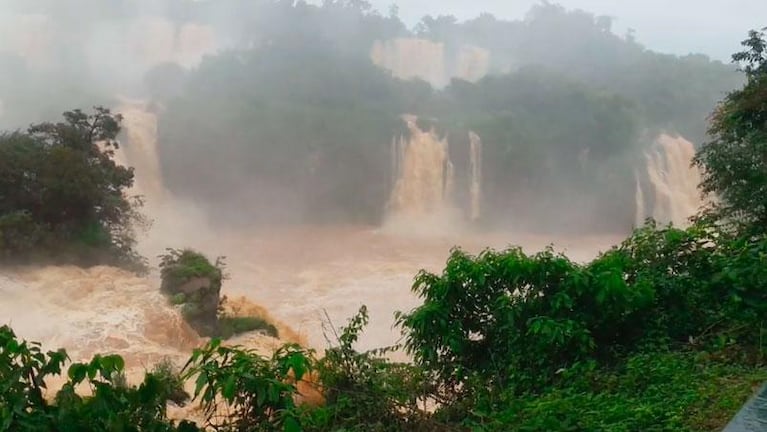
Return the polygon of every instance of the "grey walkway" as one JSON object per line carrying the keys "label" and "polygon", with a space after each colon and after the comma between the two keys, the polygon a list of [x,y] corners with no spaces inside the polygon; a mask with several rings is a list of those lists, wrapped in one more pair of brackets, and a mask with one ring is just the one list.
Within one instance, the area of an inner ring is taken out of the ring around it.
{"label": "grey walkway", "polygon": [[723,432],[767,432],[767,384],[765,384],[756,396],[751,399],[725,428]]}

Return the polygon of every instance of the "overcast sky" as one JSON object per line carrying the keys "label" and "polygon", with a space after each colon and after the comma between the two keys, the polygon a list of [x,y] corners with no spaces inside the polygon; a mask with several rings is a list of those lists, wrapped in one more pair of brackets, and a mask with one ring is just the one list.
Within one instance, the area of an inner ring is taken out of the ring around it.
{"label": "overcast sky", "polygon": [[[652,50],[678,54],[703,53],[728,62],[731,54],[740,48],[739,42],[745,38],[748,30],[767,26],[767,0],[552,0],[570,9],[582,9],[600,15],[608,15],[615,19],[614,31],[622,35],[630,28],[635,30],[638,41]],[[521,19],[537,0],[370,0],[381,12],[386,13],[393,2],[400,7],[400,17],[410,25],[418,22],[423,15],[451,14],[461,19],[472,18],[482,12],[489,12],[500,18]]]}

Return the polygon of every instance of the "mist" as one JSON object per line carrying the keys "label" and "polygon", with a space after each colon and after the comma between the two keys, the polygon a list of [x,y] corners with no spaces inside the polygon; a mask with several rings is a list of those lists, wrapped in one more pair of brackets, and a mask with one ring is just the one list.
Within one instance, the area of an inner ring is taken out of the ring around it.
{"label": "mist", "polygon": [[[410,28],[391,10],[379,12],[364,2],[338,1],[316,5],[299,2],[191,1],[125,1],[108,4],[99,1],[29,2],[6,0],[2,3],[0,55],[2,116],[0,126],[10,130],[55,117],[66,109],[105,105],[116,109],[125,100],[142,100],[157,120],[156,154],[159,171],[136,166],[139,185],[143,176],[160,176],[170,195],[193,202],[214,220],[241,225],[344,223],[380,225],[385,223],[395,183],[390,142],[410,134],[401,115],[418,115],[446,146],[456,185],[449,200],[457,215],[447,226],[547,232],[627,232],[637,220],[636,176],[645,171],[646,154],[660,133],[679,135],[697,145],[704,141],[706,118],[717,99],[740,83],[734,68],[699,54],[680,57],[652,52],[636,41],[642,35],[619,35],[612,31],[613,19],[548,4],[535,5],[520,21],[503,20],[486,13],[463,21],[447,15],[427,16]],[[470,217],[469,133],[475,134],[484,142],[480,217]]]}
{"label": "mist", "polygon": [[[167,247],[192,247],[211,256],[227,255],[231,279],[224,284],[227,296],[245,296],[239,305],[261,304],[313,346],[323,346],[322,322],[328,315],[339,324],[366,303],[372,318],[361,344],[371,348],[396,342],[398,334],[391,326],[392,313],[418,305],[409,288],[419,269],[437,271],[454,245],[471,252],[517,244],[533,252],[553,243],[576,261],[586,261],[617,242],[647,217],[683,226],[704,202],[696,188],[701,173],[689,165],[696,148],[706,140],[707,115],[724,94],[742,83],[735,67],[699,54],[680,56],[656,52],[640,43],[644,35],[616,30],[614,19],[546,3],[535,5],[518,20],[484,14],[456,18],[439,12],[414,22],[393,8],[378,11],[364,1],[328,1],[317,4],[289,1],[207,0],[40,1],[0,0],[0,131],[24,130],[32,123],[58,120],[64,111],[103,105],[123,115],[117,163],[135,168],[135,182],[130,194],[144,197],[143,212],[152,223],[141,234],[137,250],[153,264]],[[175,340],[168,332],[190,335],[174,308],[158,301],[156,271],[146,280],[112,268],[53,268],[12,270],[0,288],[10,293],[3,310],[25,335],[72,349],[76,358],[88,358],[95,347],[127,353],[134,366],[168,353],[182,358],[195,336]],[[17,315],[35,303],[50,321]],[[95,313],[100,315],[98,335],[87,331]],[[159,334],[158,320],[175,323]],[[71,302],[69,298],[96,298],[93,302]],[[56,289],[60,284],[71,290],[63,297]]]}

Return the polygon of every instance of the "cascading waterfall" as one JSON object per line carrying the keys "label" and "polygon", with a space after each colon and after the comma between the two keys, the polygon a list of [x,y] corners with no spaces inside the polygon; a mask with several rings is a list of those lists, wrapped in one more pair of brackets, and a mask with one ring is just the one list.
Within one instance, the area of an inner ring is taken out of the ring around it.
{"label": "cascading waterfall", "polygon": [[[460,205],[456,202],[456,174],[454,165],[450,159],[449,145],[447,137],[440,137],[434,128],[428,131],[421,130],[417,123],[417,117],[410,115],[402,116],[409,131],[408,136],[402,136],[392,141],[392,187],[387,209],[387,226],[414,233],[431,232],[444,233],[454,229],[462,221]],[[469,132],[469,161],[466,175],[467,179],[468,200],[465,205],[465,214],[468,219],[474,221],[480,217],[481,187],[481,140],[477,134]]]}
{"label": "cascading waterfall", "polygon": [[145,196],[149,206],[157,206],[165,200],[166,193],[160,166],[157,143],[157,118],[155,114],[149,111],[145,101],[126,101],[114,111],[122,115],[122,135],[120,139],[120,147],[115,156],[119,164],[133,167],[138,174],[135,177],[133,192]]}
{"label": "cascading waterfall", "polygon": [[64,62],[66,58],[60,55],[60,46],[77,44],[86,56],[87,66],[109,78],[115,84],[124,80],[134,83],[155,65],[167,62],[173,62],[185,67],[196,66],[205,55],[216,51],[219,45],[214,28],[194,22],[178,23],[160,16],[144,15],[122,20],[88,21],[75,32],[62,30],[52,16],[44,14],[20,14],[11,12],[0,14],[0,52],[21,56],[28,66],[35,70],[44,70]]}
{"label": "cascading waterfall", "polygon": [[212,28],[192,22],[180,24],[176,24],[164,18],[147,16],[134,20],[128,24],[127,29],[130,53],[140,62],[147,67],[165,62],[173,62],[186,67],[197,65],[204,55],[215,51],[217,44],[215,34]]}
{"label": "cascading waterfall", "polygon": [[469,178],[470,210],[469,218],[473,221],[479,219],[481,212],[481,177],[482,143],[480,138],[475,132],[469,132],[470,146],[470,174]]}
{"label": "cascading waterfall", "polygon": [[490,52],[482,48],[470,45],[460,45],[455,52],[450,52],[444,43],[418,38],[398,38],[384,41],[376,41],[371,48],[370,57],[375,64],[392,72],[394,76],[405,80],[419,78],[429,82],[433,87],[442,88],[449,84],[452,77],[474,82],[485,76],[490,68]]}
{"label": "cascading waterfall", "polygon": [[635,173],[636,188],[635,197],[636,209],[635,226],[638,227],[643,226],[645,220],[648,216],[645,206],[645,201],[643,189],[642,189],[640,177],[638,172]]}
{"label": "cascading waterfall", "polygon": [[375,42],[371,50],[371,59],[376,65],[389,70],[397,77],[404,79],[421,78],[438,87],[448,84],[449,78],[446,73],[447,68],[444,59],[444,44],[423,39],[400,38],[383,42],[379,41]]}
{"label": "cascading waterfall", "polygon": [[410,134],[408,138],[403,136],[399,140],[396,150],[396,180],[391,194],[388,208],[391,214],[395,214],[411,216],[421,216],[438,214],[447,212],[451,202],[450,198],[454,174],[452,165],[448,153],[448,143],[446,138],[439,138],[434,130],[426,132],[421,130],[416,123],[416,116],[403,116]]}
{"label": "cascading waterfall", "polygon": [[158,118],[145,101],[122,98],[122,104],[113,111],[123,116],[121,133],[119,137],[120,147],[115,154],[116,163],[134,168],[135,175],[134,186],[127,194],[143,196],[144,205],[141,212],[150,217],[152,227],[148,235],[140,239],[139,250],[143,255],[153,257],[164,251],[167,246],[182,244],[186,246],[209,250],[213,239],[205,234],[209,232],[207,221],[203,212],[193,203],[175,197],[166,189],[159,157],[158,128]]}
{"label": "cascading waterfall", "polygon": [[[694,145],[689,141],[681,137],[675,137],[665,134],[661,134],[646,155],[647,164],[646,169],[646,182],[637,181],[636,204],[637,213],[636,218],[637,222],[642,221],[647,217],[652,217],[660,223],[672,223],[677,226],[688,226],[688,219],[692,216],[702,207],[703,203],[698,186],[701,180],[701,173],[699,169],[691,165],[695,152]],[[651,200],[651,206],[647,205],[647,199]]]}
{"label": "cascading waterfall", "polygon": [[490,68],[490,62],[491,56],[488,50],[476,46],[468,45],[462,45],[459,49],[451,75],[471,82],[477,82],[486,75]]}

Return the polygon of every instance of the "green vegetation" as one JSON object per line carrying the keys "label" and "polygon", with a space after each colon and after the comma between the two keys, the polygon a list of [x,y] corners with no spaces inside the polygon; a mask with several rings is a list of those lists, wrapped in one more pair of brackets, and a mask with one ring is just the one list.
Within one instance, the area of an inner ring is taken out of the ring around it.
{"label": "green vegetation", "polygon": [[[265,358],[252,351],[221,346],[218,341],[214,341],[201,350],[196,350],[186,366],[186,376],[196,376],[195,398],[199,398],[202,406],[208,417],[208,425],[223,431],[260,431],[283,430],[287,432],[300,431],[301,427],[298,420],[293,397],[296,393],[295,380],[300,380],[311,366],[309,354],[296,346],[287,345],[276,351],[271,359]],[[227,404],[229,415],[224,417],[216,415],[222,400]]]}
{"label": "green vegetation", "polygon": [[126,196],[126,190],[133,185],[133,169],[115,164],[113,157],[118,145],[115,139],[120,129],[121,116],[111,114],[109,110],[97,107],[92,115],[77,110],[64,113],[64,122],[33,124],[26,133],[18,132],[0,134],[0,261],[22,263],[33,260],[76,263],[82,265],[117,264],[141,270],[143,261],[133,249],[135,243],[134,230],[143,220],[137,211],[140,203]]}
{"label": "green vegetation", "polygon": [[169,358],[165,358],[154,366],[150,373],[161,383],[161,387],[164,392],[163,397],[173,402],[177,405],[182,406],[190,399],[190,395],[184,390],[184,381],[176,367]]}
{"label": "green vegetation", "polygon": [[[165,403],[170,393],[165,381],[151,373],[146,374],[144,381],[137,388],[122,385],[124,364],[122,357],[113,355],[95,356],[90,363],[74,363],[67,369],[67,381],[51,401],[44,398],[47,378],[61,374],[62,368],[68,357],[64,351],[43,353],[37,344],[19,341],[8,327],[2,326],[0,330],[0,389],[0,430],[5,431],[151,431],[163,432],[199,430],[186,422],[182,422],[177,429],[173,423],[167,420]],[[82,385],[88,386],[92,396],[80,396],[75,389]]]}
{"label": "green vegetation", "polygon": [[[767,377],[764,337],[767,300],[763,287],[766,239],[750,240],[730,237],[712,225],[696,225],[686,230],[648,225],[638,230],[621,245],[582,266],[548,250],[529,257],[517,249],[501,252],[487,251],[476,257],[455,250],[442,274],[420,273],[413,290],[425,301],[422,306],[398,318],[406,334],[405,346],[428,375],[433,377],[438,400],[446,402],[437,415],[455,421],[464,418],[473,426],[494,430],[718,430],[753,391],[753,385]],[[716,383],[729,383],[724,391]]]}
{"label": "green vegetation", "polygon": [[206,336],[220,335],[220,330],[218,317],[221,301],[220,293],[224,275],[224,258],[219,256],[213,264],[203,255],[190,249],[167,249],[167,253],[160,256],[161,286],[161,291],[168,296],[171,303],[180,306],[183,317],[200,334]]}
{"label": "green vegetation", "polygon": [[713,140],[704,145],[697,157],[696,163],[705,168],[705,177],[702,185],[703,191],[714,194],[721,199],[714,211],[716,217],[747,227],[757,233],[763,234],[767,225],[767,203],[765,199],[767,188],[767,162],[764,158],[767,148],[767,106],[764,101],[767,96],[767,45],[764,32],[751,31],[748,38],[742,43],[748,50],[733,55],[734,60],[742,64],[747,80],[743,88],[732,92],[720,103],[713,115],[709,131]]}
{"label": "green vegetation", "polygon": [[191,293],[178,292],[188,283],[198,278],[206,279],[209,283],[207,288],[218,293],[221,288],[224,277],[224,257],[218,257],[213,264],[202,254],[190,249],[179,250],[168,248],[166,254],[160,255],[161,289],[164,293],[174,296]]}
{"label": "green vegetation", "polygon": [[546,388],[557,381],[558,372],[584,361],[595,361],[608,365],[649,346],[655,349],[691,344],[705,348],[721,348],[729,344],[752,347],[758,359],[764,354],[759,344],[767,302],[761,282],[767,275],[761,265],[767,240],[751,241],[730,239],[710,226],[694,226],[686,230],[671,228],[659,229],[651,224],[637,231],[620,246],[602,255],[587,265],[578,265],[548,250],[529,257],[518,249],[501,252],[487,251],[474,258],[457,250],[452,254],[442,275],[423,273],[418,276],[414,290],[424,301],[423,306],[399,317],[407,336],[406,347],[419,363],[437,376],[445,391],[457,400],[466,398],[472,382],[521,394]]}
{"label": "green vegetation", "polygon": [[220,337],[227,339],[238,334],[254,331],[260,331],[269,336],[274,337],[279,337],[279,332],[275,326],[262,318],[258,317],[237,317],[223,316],[219,318],[219,331]]}
{"label": "green vegetation", "polygon": [[[493,365],[457,362],[454,369],[467,371],[462,386],[449,386],[442,371],[418,359],[415,365],[392,363],[383,357],[390,349],[361,353],[352,348],[368,320],[364,307],[338,335],[337,345],[326,351],[325,357],[316,361],[313,353],[288,344],[269,358],[239,347],[224,347],[217,339],[195,352],[179,375],[169,362],[160,362],[138,388],[118,383],[124,365],[118,356],[98,356],[89,364],[74,364],[68,368],[69,380],[51,403],[42,398],[42,380],[61,371],[67,353],[60,351],[41,355],[37,346],[18,341],[8,327],[0,329],[0,385],[9,390],[0,395],[0,430],[27,431],[58,430],[99,431],[196,431],[203,426],[219,431],[501,431],[626,431],[645,430],[668,431],[719,431],[767,376],[763,345],[748,343],[750,333],[765,332],[755,326],[747,331],[729,326],[725,315],[722,330],[705,330],[702,335],[682,343],[650,334],[631,350],[617,346],[605,356],[577,353],[552,373],[545,366],[553,356],[563,360],[569,354],[556,350],[549,356],[544,349],[569,338],[550,325],[531,346],[517,345],[516,355],[533,361],[543,352],[542,369],[531,367],[507,376],[507,365],[499,362]],[[188,399],[181,382],[195,383],[193,400],[200,405],[207,418],[200,426],[185,421],[178,425],[166,418],[164,403],[169,399],[181,405]],[[307,381],[309,387],[323,392],[324,404],[303,406],[295,402],[308,395],[295,383],[313,375],[318,378]],[[92,396],[82,397],[74,393],[74,386],[85,379],[95,391]],[[601,301],[617,309],[624,303],[620,296],[606,296]],[[520,336],[518,330],[500,330],[497,341]],[[553,261],[541,261],[539,267],[553,269],[561,268]],[[505,385],[482,374],[504,374]],[[426,400],[438,409],[432,413],[423,409]],[[452,261],[445,272],[455,271],[458,261]],[[427,302],[418,312],[435,306]]]}
{"label": "green vegetation", "polygon": [[574,369],[563,375],[561,384],[540,394],[501,399],[507,404],[499,408],[499,412],[470,422],[477,426],[482,423],[484,429],[503,431],[516,430],[557,431],[573,430],[594,431],[720,431],[744,403],[767,378],[767,372],[764,368],[746,367],[727,362],[708,360],[705,354],[656,352],[631,356],[616,370],[599,371],[587,367]]}
{"label": "green vegetation", "polygon": [[[397,87],[387,73],[377,68],[366,59],[339,54],[330,47],[320,45],[313,48],[281,46],[251,52],[226,54],[205,62],[188,77],[187,92],[170,102],[168,111],[161,118],[160,153],[168,185],[175,193],[220,203],[224,209],[232,203],[224,200],[240,196],[238,215],[248,214],[248,221],[295,222],[308,218],[315,221],[336,220],[340,212],[349,220],[367,221],[379,219],[387,192],[389,148],[392,132],[399,123],[400,99],[410,86]],[[195,176],[212,179],[203,185],[186,180],[189,167],[194,167]],[[206,145],[211,142],[220,142],[218,151],[210,152]],[[243,84],[248,90],[233,88],[233,80]],[[221,217],[227,220],[236,212],[226,211]]]}
{"label": "green vegetation", "polygon": [[224,308],[227,298],[221,295],[222,282],[226,277],[224,272],[225,266],[224,257],[219,257],[212,263],[202,254],[190,249],[167,249],[167,253],[160,256],[161,282],[161,291],[168,296],[173,305],[180,306],[182,314],[188,323],[202,335],[219,337],[227,339],[237,334],[254,331],[261,331],[265,334],[274,337],[278,337],[278,329],[261,317],[228,316]]}

